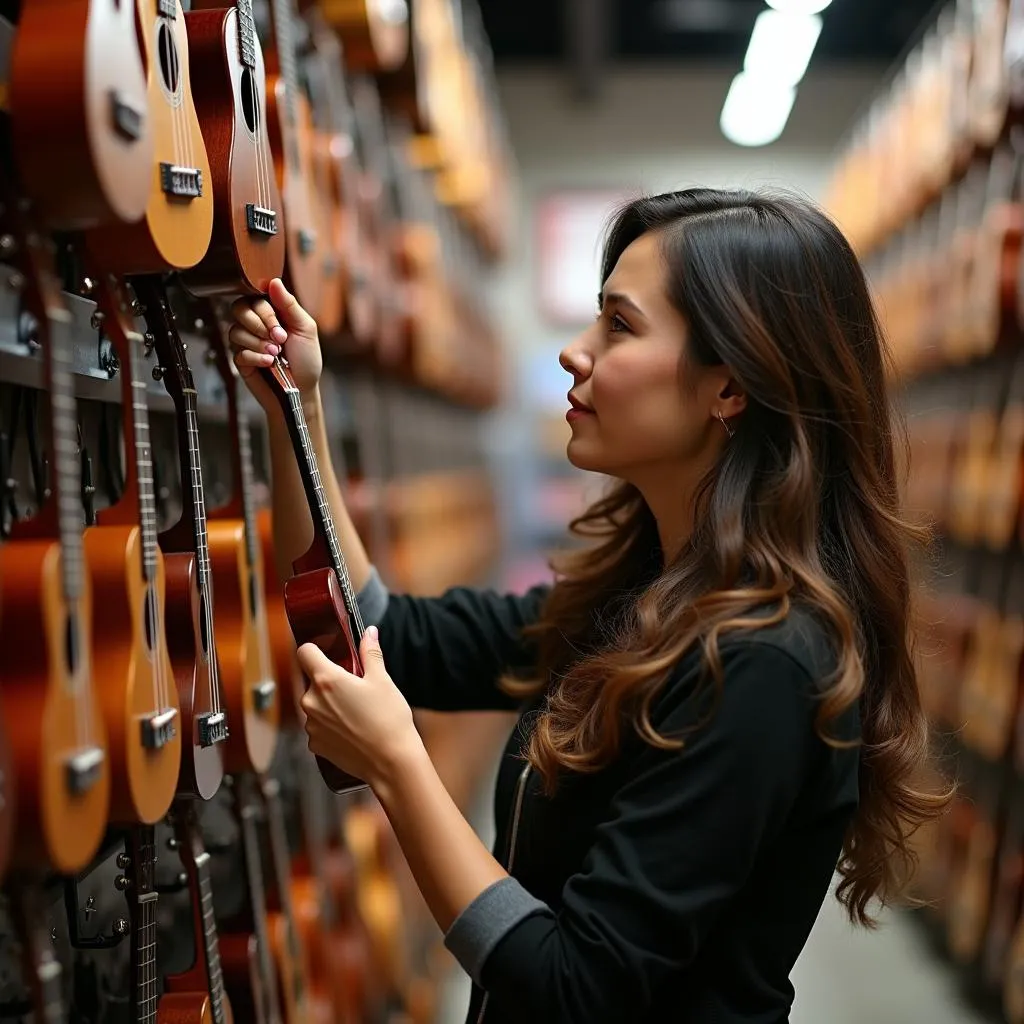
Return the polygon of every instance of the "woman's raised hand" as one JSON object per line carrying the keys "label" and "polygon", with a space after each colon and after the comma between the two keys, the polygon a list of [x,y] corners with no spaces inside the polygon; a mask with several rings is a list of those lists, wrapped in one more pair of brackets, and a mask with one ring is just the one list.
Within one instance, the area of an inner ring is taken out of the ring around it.
{"label": "woman's raised hand", "polygon": [[295,384],[304,395],[315,392],[322,372],[322,359],[316,323],[286,288],[279,277],[270,282],[267,298],[240,298],[233,303],[231,310],[235,323],[231,326],[228,337],[239,372],[256,398],[268,412],[276,410],[276,403],[268,387],[256,370],[271,366],[275,356],[283,352],[289,363]]}

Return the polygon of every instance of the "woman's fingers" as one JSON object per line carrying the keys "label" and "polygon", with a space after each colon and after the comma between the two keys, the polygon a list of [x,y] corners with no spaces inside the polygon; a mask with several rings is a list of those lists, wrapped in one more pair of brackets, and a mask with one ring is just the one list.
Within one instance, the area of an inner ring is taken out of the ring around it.
{"label": "woman's fingers", "polygon": [[285,286],[280,278],[273,278],[270,283],[268,290],[269,296],[275,308],[280,312],[282,321],[289,330],[293,330],[310,336],[315,332],[316,325],[312,318]]}
{"label": "woman's fingers", "polygon": [[236,300],[232,307],[232,314],[238,325],[256,338],[282,345],[287,338],[287,334],[281,326],[274,308],[265,298],[249,299],[250,298]]}
{"label": "woman's fingers", "polygon": [[236,322],[228,331],[228,343],[237,351],[247,350],[272,355],[276,355],[281,351],[280,346],[262,336],[249,330]]}

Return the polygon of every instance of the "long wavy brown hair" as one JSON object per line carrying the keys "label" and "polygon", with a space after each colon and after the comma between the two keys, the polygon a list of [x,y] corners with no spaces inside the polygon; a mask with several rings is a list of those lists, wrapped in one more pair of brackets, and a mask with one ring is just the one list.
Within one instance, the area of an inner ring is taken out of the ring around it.
{"label": "long wavy brown hair", "polygon": [[798,198],[738,191],[694,189],[634,200],[620,210],[610,229],[603,255],[602,282],[606,281],[624,250],[647,231],[660,233],[670,298],[689,324],[684,362],[727,366],[747,396],[747,409],[732,421],[735,432],[698,491],[692,539],[669,565],[661,565],[657,523],[637,488],[622,481],[570,525],[589,545],[555,563],[556,580],[537,623],[529,628],[539,648],[538,675],[528,680],[507,678],[504,686],[520,696],[547,694],[526,754],[552,790],[560,771],[593,772],[614,759],[630,726],[652,745],[671,748],[682,741],[658,735],[649,718],[651,704],[684,654],[699,645],[707,677],[722,685],[719,641],[729,631],[755,629],[785,617],[796,601],[809,608],[830,628],[839,659],[817,714],[817,730],[830,744],[829,725],[858,700],[861,726],[860,803],[844,841],[837,894],[854,922],[872,925],[868,907],[875,896],[886,902],[899,895],[917,863],[910,839],[917,827],[942,813],[950,797],[922,784],[929,748],[927,724],[919,699],[910,625],[909,551],[928,538],[901,515],[895,444],[907,440],[885,393],[887,351],[861,266],[842,233],[822,212]]}

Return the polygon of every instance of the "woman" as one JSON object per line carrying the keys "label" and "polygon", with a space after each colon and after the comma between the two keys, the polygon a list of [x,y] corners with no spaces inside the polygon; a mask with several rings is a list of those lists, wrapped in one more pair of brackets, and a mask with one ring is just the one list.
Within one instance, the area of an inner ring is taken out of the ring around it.
{"label": "woman", "polygon": [[[516,597],[458,588],[435,600],[388,595],[367,560],[328,470],[326,476],[351,574],[369,630],[362,646],[366,678],[351,677],[309,644],[298,655],[311,686],[304,699],[310,748],[368,781],[384,808],[449,947],[476,982],[468,1020],[497,1022],[786,1022],[794,994],[788,978],[839,865],[838,896],[855,922],[870,924],[869,903],[895,898],[913,863],[909,834],[945,806],[945,798],[916,788],[928,744],[908,639],[908,545],[916,536],[900,517],[892,415],[886,400],[883,344],[862,271],[841,232],[819,211],[795,199],[698,189],[633,201],[618,213],[605,248],[598,320],[560,354],[571,377],[568,456],[573,465],[618,479],[614,489],[573,524],[592,544],[560,565],[555,584]],[[270,415],[276,539],[283,572],[309,543],[311,526],[281,417],[254,371],[284,347],[300,386],[322,467],[329,462],[316,386],[321,367],[315,325],[277,281],[267,301],[238,304],[231,336],[239,366]],[[413,726],[409,705],[442,710],[519,709],[523,715],[506,748],[498,777],[496,857],[485,849],[440,785]]]}

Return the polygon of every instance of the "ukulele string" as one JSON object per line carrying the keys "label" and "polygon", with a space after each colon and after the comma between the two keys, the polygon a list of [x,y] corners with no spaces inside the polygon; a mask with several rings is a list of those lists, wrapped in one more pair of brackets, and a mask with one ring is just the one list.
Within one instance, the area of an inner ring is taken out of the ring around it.
{"label": "ukulele string", "polygon": [[181,124],[176,100],[177,94],[175,68],[175,53],[170,24],[165,14],[159,14],[157,21],[157,36],[160,52],[161,63],[166,73],[165,83],[168,87],[166,95],[169,108],[172,139],[173,164],[180,164],[182,157]]}

